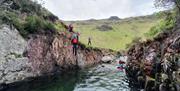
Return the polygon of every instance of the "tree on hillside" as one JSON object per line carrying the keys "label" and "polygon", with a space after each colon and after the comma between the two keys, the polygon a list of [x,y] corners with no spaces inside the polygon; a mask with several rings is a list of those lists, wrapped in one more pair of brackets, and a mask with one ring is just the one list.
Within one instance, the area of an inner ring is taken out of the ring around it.
{"label": "tree on hillside", "polygon": [[155,6],[162,7],[176,6],[178,9],[179,11],[180,9],[180,0],[155,0]]}

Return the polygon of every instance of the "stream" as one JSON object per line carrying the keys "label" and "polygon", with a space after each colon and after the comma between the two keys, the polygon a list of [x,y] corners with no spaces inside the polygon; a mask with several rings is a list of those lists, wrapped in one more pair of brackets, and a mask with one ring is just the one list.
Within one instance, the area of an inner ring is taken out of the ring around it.
{"label": "stream", "polygon": [[12,85],[11,87],[4,90],[2,91],[136,91],[138,90],[133,90],[133,88],[130,88],[126,77],[125,73],[122,71],[117,70],[116,66],[112,65],[108,65],[106,64],[104,65],[102,67],[102,65],[92,68],[84,70],[74,72],[70,72],[62,75],[51,76],[45,77],[40,77],[33,80],[29,81],[20,82],[15,85]]}

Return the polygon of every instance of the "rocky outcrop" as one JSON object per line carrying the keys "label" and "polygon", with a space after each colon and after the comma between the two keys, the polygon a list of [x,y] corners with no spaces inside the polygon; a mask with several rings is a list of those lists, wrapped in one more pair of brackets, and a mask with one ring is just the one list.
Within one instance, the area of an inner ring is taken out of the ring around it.
{"label": "rocky outcrop", "polygon": [[106,56],[102,57],[101,61],[104,63],[111,63],[114,59],[115,61],[115,56],[111,55]]}
{"label": "rocky outcrop", "polygon": [[29,72],[28,71],[29,68],[28,59],[27,57],[23,57],[23,53],[26,46],[27,46],[27,42],[24,40],[16,29],[12,29],[8,26],[6,25],[2,25],[0,29],[0,62],[0,83],[13,83],[11,82],[22,80],[27,77],[31,76],[33,75]]}
{"label": "rocky outcrop", "polygon": [[101,62],[101,59],[105,54],[102,50],[90,48],[86,48],[84,45],[80,44],[79,43],[78,50],[78,54],[79,55],[75,56],[72,51],[72,47],[70,39],[71,37],[71,33],[63,32],[58,33],[60,34],[54,35],[35,35],[29,40],[27,50],[27,56],[29,59],[29,61],[31,64],[32,71],[37,73],[40,74],[63,70],[72,69],[78,67],[82,68],[92,66],[97,64]]}
{"label": "rocky outcrop", "polygon": [[98,29],[100,31],[109,31],[113,30],[113,27],[112,26],[107,24],[102,24],[104,25],[97,26],[96,29]]}
{"label": "rocky outcrop", "polygon": [[[138,77],[140,77],[145,80],[146,79],[148,84],[148,80],[150,80],[145,76],[148,76],[154,79],[152,83],[156,85],[151,85],[149,88],[147,84],[145,87],[151,89],[147,91],[149,91],[155,89],[160,90],[160,87],[164,84],[166,84],[167,87],[171,85],[172,86],[167,89],[177,89],[174,91],[179,91],[180,89],[178,90],[177,90],[180,86],[179,82],[180,82],[179,77],[180,79],[180,76],[174,75],[175,74],[180,73],[180,67],[179,62],[180,62],[179,58],[180,48],[180,31],[179,24],[178,22],[176,26],[174,29],[166,31],[160,34],[153,40],[149,40],[145,42],[137,44],[131,47],[128,52],[128,59],[127,72],[128,76],[136,82],[138,82]],[[167,90],[170,91],[172,90]]]}

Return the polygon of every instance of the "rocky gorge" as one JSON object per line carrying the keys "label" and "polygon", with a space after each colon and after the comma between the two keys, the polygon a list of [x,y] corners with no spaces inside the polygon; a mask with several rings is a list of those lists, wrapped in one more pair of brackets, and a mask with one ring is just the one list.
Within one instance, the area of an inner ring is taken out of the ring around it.
{"label": "rocky gorge", "polygon": [[[81,68],[83,68],[93,66],[101,62],[101,58],[106,55],[108,55],[107,50],[103,51],[99,49],[88,48],[84,47],[86,46],[80,45],[78,50],[78,54],[76,57],[72,52],[72,50],[71,45],[67,46],[64,46],[64,43],[65,39],[63,39],[65,35],[66,34],[60,33],[54,37],[50,36],[42,35],[33,35],[33,37],[27,41],[21,37],[21,36],[16,29],[12,29],[7,25],[3,25],[0,32],[1,36],[0,40],[1,46],[0,45],[1,53],[1,83],[11,83],[13,82],[22,80],[28,77],[34,77],[44,75],[42,74],[47,75],[53,73],[59,72],[65,70],[72,70],[76,68],[76,67]],[[70,41],[67,37],[66,41],[67,40],[66,42],[70,43]]]}

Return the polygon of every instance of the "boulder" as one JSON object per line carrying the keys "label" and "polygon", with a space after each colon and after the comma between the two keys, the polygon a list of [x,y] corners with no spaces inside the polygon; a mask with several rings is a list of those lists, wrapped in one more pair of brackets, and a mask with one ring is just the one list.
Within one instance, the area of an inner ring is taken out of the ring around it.
{"label": "boulder", "polygon": [[119,64],[119,61],[125,62],[126,65],[128,57],[126,56],[120,56],[120,57],[116,59],[116,63]]}
{"label": "boulder", "polygon": [[101,61],[104,63],[110,63],[116,58],[112,55],[110,56],[106,56],[102,57]]}

